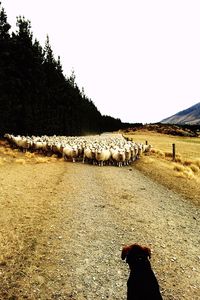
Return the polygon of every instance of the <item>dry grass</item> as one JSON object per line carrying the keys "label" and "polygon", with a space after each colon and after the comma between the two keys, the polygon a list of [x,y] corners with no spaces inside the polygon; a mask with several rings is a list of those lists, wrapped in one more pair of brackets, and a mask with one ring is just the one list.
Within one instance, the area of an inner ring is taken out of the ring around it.
{"label": "dry grass", "polygon": [[0,167],[2,164],[3,166],[5,162],[6,164],[7,159],[6,161],[6,158],[0,157]]}
{"label": "dry grass", "polygon": [[0,147],[0,166],[6,164],[4,163],[9,163],[13,162],[19,164],[25,165],[27,163],[39,164],[43,163],[47,163],[58,160],[56,155],[53,155],[50,157],[43,156],[42,154],[28,152],[22,152],[17,149],[13,149],[7,146],[6,148],[2,141]]}
{"label": "dry grass", "polygon": [[173,168],[173,170],[177,171],[178,172],[184,172],[185,168],[184,166],[179,164],[175,164]]}
{"label": "dry grass", "polygon": [[186,159],[192,158],[193,159],[200,159],[200,138],[180,137],[176,136],[172,136],[149,131],[142,130],[144,131],[137,131],[127,134],[129,135],[123,134],[126,136],[133,139],[136,142],[140,142],[145,143],[147,140],[149,144],[153,145],[154,148],[164,152],[165,153],[172,153],[172,144],[175,143],[176,145],[176,152],[180,155]]}
{"label": "dry grass", "polygon": [[[45,186],[46,177],[38,172],[38,181],[29,180],[30,178],[32,167],[28,162],[26,158],[18,158],[10,164],[4,164],[4,172],[0,173],[4,188],[0,194],[0,202],[1,216],[0,225],[1,229],[0,242],[1,247],[0,260],[1,281],[0,284],[0,299],[24,299],[25,297],[16,296],[20,294],[20,286],[24,287],[21,289],[27,289],[27,299],[35,299],[34,294],[28,287],[30,281],[36,285],[36,279],[31,277],[38,271],[29,271],[30,261],[34,258],[38,263],[43,259],[41,254],[36,246],[41,237],[42,229],[46,220],[46,216],[47,212],[51,212],[51,210],[48,211],[48,202],[45,197],[38,198],[33,196],[39,189],[41,197],[46,190],[40,188],[41,184]],[[23,164],[25,163],[29,171],[28,176],[25,170]],[[10,190],[11,186],[14,191],[13,194]],[[34,168],[40,167],[34,164]],[[11,172],[9,172],[9,168],[13,168]],[[23,170],[19,175],[19,170]],[[48,217],[52,218],[52,214]],[[37,266],[34,267],[38,270]]]}
{"label": "dry grass", "polygon": [[[197,204],[200,204],[200,138],[177,137],[143,130],[144,131],[137,131],[131,132],[126,136],[136,142],[140,142],[145,143],[146,141],[153,146],[150,155],[144,155],[140,160],[136,162],[135,166],[143,172],[147,174],[159,182],[170,188],[175,190],[190,199]],[[176,144],[176,156],[174,162],[172,158],[172,144]]]}
{"label": "dry grass", "polygon": [[28,152],[24,152],[26,153],[24,154],[26,158],[31,158],[29,159],[35,158],[35,153]]}
{"label": "dry grass", "polygon": [[40,156],[36,157],[35,156],[34,161],[36,163],[48,163],[50,161],[48,157],[38,157]]}
{"label": "dry grass", "polygon": [[22,158],[18,158],[20,159],[15,159],[15,162],[23,165],[26,164],[26,160]]}
{"label": "dry grass", "polygon": [[196,159],[195,162],[195,166],[196,164],[199,168],[200,170],[200,159]]}
{"label": "dry grass", "polygon": [[198,173],[200,169],[197,165],[193,164],[192,165],[191,163],[190,168],[194,173]]}
{"label": "dry grass", "polygon": [[9,156],[13,158],[16,158],[18,155],[18,149],[17,152],[15,148],[14,150],[10,148],[6,148],[2,147],[0,149],[0,154],[4,156]]}
{"label": "dry grass", "polygon": [[[144,131],[136,131],[127,135],[130,138],[136,142],[140,142],[145,143],[147,140],[153,147],[150,153],[159,158],[163,158],[168,160],[172,160],[172,144],[176,144],[176,156],[175,161],[182,164],[186,166],[195,165],[200,168],[200,138],[195,138],[181,137],[171,136],[154,132],[147,131],[143,130]],[[195,171],[196,173],[196,168]]]}

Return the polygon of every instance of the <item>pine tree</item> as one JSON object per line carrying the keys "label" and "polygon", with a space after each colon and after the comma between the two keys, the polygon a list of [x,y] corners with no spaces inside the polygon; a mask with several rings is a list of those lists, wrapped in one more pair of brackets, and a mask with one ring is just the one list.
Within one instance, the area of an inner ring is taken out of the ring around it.
{"label": "pine tree", "polygon": [[9,23],[8,25],[7,18],[7,16],[5,12],[4,8],[1,7],[1,1],[0,4],[0,119],[2,126],[0,126],[0,129],[4,131],[6,130],[9,121],[10,103],[8,97],[8,88],[7,75],[9,71],[10,65],[10,36],[9,31],[11,27]]}
{"label": "pine tree", "polygon": [[70,84],[74,89],[76,86],[76,77],[74,69],[73,71],[72,69],[71,74],[69,78],[69,82]]}
{"label": "pine tree", "polygon": [[47,34],[44,50],[45,56],[45,62],[49,64],[50,65],[55,65],[55,61],[52,49],[51,48],[49,37]]}
{"label": "pine tree", "polygon": [[7,23],[7,16],[4,9],[5,8],[1,8],[1,1],[0,4],[0,40],[2,40],[10,38],[9,31],[11,27],[9,23]]}
{"label": "pine tree", "polygon": [[60,56],[56,61],[50,43],[49,36],[47,36],[44,50],[36,39],[33,43],[33,34],[31,31],[31,22],[20,16],[17,19],[17,32],[9,34],[11,27],[7,22],[7,16],[0,2],[0,132],[10,132],[16,134],[34,134],[38,135],[45,134],[49,134],[78,135],[86,133],[91,133],[120,129],[121,121],[108,116],[102,116],[94,104],[92,100],[85,95],[84,89],[80,90],[76,82],[76,77],[73,69],[68,79],[63,74]]}

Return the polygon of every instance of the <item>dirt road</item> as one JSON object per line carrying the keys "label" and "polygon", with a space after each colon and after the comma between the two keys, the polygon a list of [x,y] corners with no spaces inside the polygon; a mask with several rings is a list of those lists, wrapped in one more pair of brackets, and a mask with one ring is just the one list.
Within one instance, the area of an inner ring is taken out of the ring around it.
{"label": "dirt road", "polygon": [[200,291],[200,242],[199,209],[185,199],[153,181],[132,167],[100,167],[79,163],[67,163],[59,161],[54,161],[47,163],[35,164],[29,163],[21,164],[13,163],[0,166],[0,209],[1,213],[0,226],[0,299],[59,299],[88,300],[103,299],[126,300],[126,283],[129,272],[128,267],[120,258],[122,246],[126,244],[137,243],[148,246],[153,250],[151,262],[159,282],[164,299],[194,300],[199,299]]}

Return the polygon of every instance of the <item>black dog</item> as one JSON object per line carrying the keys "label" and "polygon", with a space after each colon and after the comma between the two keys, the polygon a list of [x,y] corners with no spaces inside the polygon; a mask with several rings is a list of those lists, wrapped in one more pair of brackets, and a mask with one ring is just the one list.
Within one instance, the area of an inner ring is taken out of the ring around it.
{"label": "black dog", "polygon": [[121,257],[123,261],[126,257],[126,261],[129,265],[130,269],[130,275],[127,284],[127,300],[162,300],[162,297],[160,293],[159,286],[158,282],[153,271],[149,260],[151,257],[151,251],[148,247],[143,247],[137,244],[134,244],[130,246],[125,246],[122,250]]}

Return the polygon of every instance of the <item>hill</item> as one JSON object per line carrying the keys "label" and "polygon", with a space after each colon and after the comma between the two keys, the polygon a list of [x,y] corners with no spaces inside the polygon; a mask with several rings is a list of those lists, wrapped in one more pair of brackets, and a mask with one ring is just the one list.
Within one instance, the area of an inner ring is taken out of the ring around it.
{"label": "hill", "polygon": [[184,110],[179,112],[176,114],[162,120],[161,123],[167,124],[185,124],[196,125],[200,125],[200,102]]}
{"label": "hill", "polygon": [[125,134],[132,134],[132,132],[141,131],[145,133],[146,132],[150,131],[159,133],[164,134],[176,136],[195,137],[199,137],[200,135],[200,125],[178,124],[168,124],[156,123],[154,124],[144,124],[146,125],[140,124],[133,124],[133,126],[125,128],[125,129],[121,131]]}

